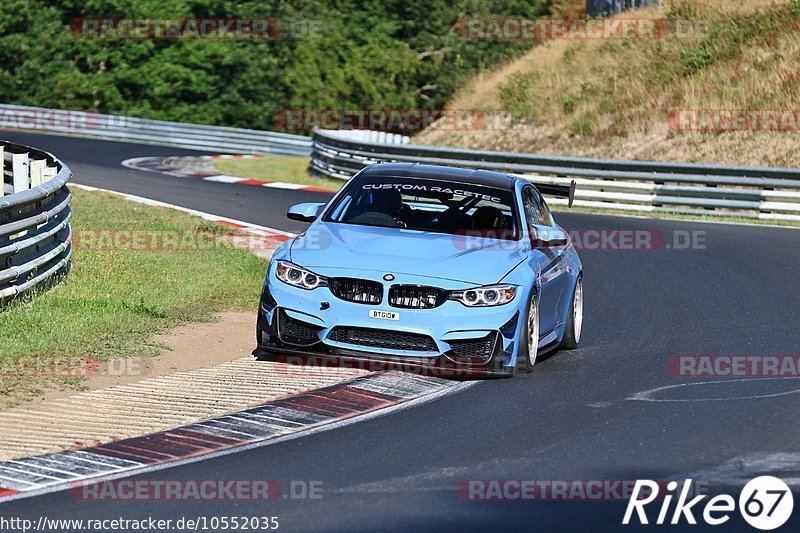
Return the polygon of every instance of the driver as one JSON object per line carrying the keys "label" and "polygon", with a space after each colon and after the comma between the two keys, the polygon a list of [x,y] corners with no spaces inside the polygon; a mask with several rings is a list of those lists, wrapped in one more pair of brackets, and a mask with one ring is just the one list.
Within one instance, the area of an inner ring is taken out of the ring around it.
{"label": "driver", "polygon": [[370,211],[384,213],[396,219],[398,218],[402,210],[403,203],[401,193],[395,189],[379,189],[370,191],[369,203],[366,210]]}
{"label": "driver", "polygon": [[398,227],[408,227],[401,217],[404,207],[401,194],[398,190],[392,189],[378,189],[369,192],[368,201],[365,212],[351,219],[351,222],[358,224],[387,225],[387,222],[394,221]]}
{"label": "driver", "polygon": [[472,223],[473,229],[480,230],[501,230],[506,228],[506,220],[501,210],[492,206],[483,206],[476,209],[472,216]]}

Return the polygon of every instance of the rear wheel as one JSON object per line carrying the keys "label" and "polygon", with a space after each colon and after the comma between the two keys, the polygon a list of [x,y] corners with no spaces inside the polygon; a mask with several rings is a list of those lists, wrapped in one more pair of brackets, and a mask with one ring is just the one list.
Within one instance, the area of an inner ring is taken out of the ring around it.
{"label": "rear wheel", "polygon": [[527,319],[519,337],[519,342],[520,348],[518,356],[517,366],[522,372],[531,373],[538,354],[539,328],[538,301],[536,294],[534,294],[529,305]]}
{"label": "rear wheel", "polygon": [[582,277],[579,277],[576,284],[569,312],[563,341],[560,347],[565,350],[569,350],[577,348],[581,338],[583,317],[583,286]]}

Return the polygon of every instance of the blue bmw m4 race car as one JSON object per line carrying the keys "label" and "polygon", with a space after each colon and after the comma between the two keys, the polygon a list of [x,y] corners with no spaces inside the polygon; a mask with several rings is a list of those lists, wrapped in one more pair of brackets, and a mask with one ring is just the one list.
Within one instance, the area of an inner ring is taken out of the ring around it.
{"label": "blue bmw m4 race car", "polygon": [[582,265],[566,231],[556,224],[541,193],[573,197],[575,186],[535,185],[523,178],[488,171],[404,163],[386,163],[370,165],[351,179],[328,204],[297,204],[290,209],[287,217],[312,223],[303,234],[281,245],[274,253],[267,272],[258,314],[256,355],[288,354],[331,357],[336,361],[380,363],[445,375],[512,376],[516,370],[530,372],[538,356],[547,351],[575,348],[580,342],[583,317]]}

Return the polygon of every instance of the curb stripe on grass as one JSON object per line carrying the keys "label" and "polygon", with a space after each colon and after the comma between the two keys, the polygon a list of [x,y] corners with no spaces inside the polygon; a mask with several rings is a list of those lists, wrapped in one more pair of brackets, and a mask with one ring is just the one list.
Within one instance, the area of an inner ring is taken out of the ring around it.
{"label": "curb stripe on grass", "polygon": [[68,186],[90,191],[98,191],[110,194],[131,201],[154,207],[166,208],[181,211],[214,222],[231,227],[239,229],[263,236],[273,237],[282,242],[290,239],[296,236],[295,234],[226,217],[216,215],[167,203],[138,196],[101,188],[73,183]]}
{"label": "curb stripe on grass", "polygon": [[335,193],[336,191],[321,187],[302,185],[283,182],[268,182],[212,172],[208,170],[207,163],[216,159],[237,158],[251,158],[256,157],[251,155],[215,155],[213,156],[186,156],[180,158],[185,166],[178,166],[170,162],[176,158],[154,157],[145,157],[133,158],[123,161],[122,165],[128,168],[144,171],[160,173],[180,177],[193,178],[223,183],[252,186],[311,191],[316,192]]}
{"label": "curb stripe on grass", "polygon": [[138,196],[96,187],[70,183],[70,187],[74,187],[88,191],[98,191],[110,194],[120,198],[153,207],[170,209],[183,212],[229,227],[261,237],[264,241],[268,242],[270,246],[264,246],[256,254],[269,258],[274,250],[282,243],[294,237],[295,234],[242,221],[199,211]]}
{"label": "curb stripe on grass", "polygon": [[0,462],[0,499],[16,497],[24,493],[68,486],[78,481],[105,476],[132,473],[147,467],[160,465],[269,440],[373,412],[455,387],[456,383],[439,378],[415,376],[399,372],[390,372],[382,374],[372,374],[341,383],[270,401],[255,407],[196,423],[139,437],[129,438],[84,449]]}

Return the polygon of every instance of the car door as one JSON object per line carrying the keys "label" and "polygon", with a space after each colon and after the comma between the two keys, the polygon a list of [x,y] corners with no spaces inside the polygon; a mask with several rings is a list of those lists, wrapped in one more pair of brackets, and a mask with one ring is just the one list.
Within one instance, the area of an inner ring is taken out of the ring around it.
{"label": "car door", "polygon": [[568,232],[558,225],[555,221],[543,197],[536,191],[536,197],[543,216],[543,221],[549,233],[564,236],[567,241],[562,245],[555,246],[550,249],[555,253],[557,260],[556,266],[550,272],[548,282],[552,281],[556,284],[559,294],[554,311],[554,320],[557,326],[560,317],[563,317],[566,303],[572,296],[572,291],[574,284],[573,270],[571,268],[570,259],[567,254],[571,239]]}
{"label": "car door", "polygon": [[564,247],[550,247],[539,241],[535,236],[545,237],[557,229],[554,225],[552,218],[542,202],[538,192],[531,186],[526,186],[523,190],[523,204],[526,221],[532,244],[531,251],[528,259],[531,269],[538,274],[540,284],[539,305],[539,316],[541,337],[546,336],[554,330],[557,325],[559,315],[558,311],[563,292],[564,281],[566,272],[564,268]]}

